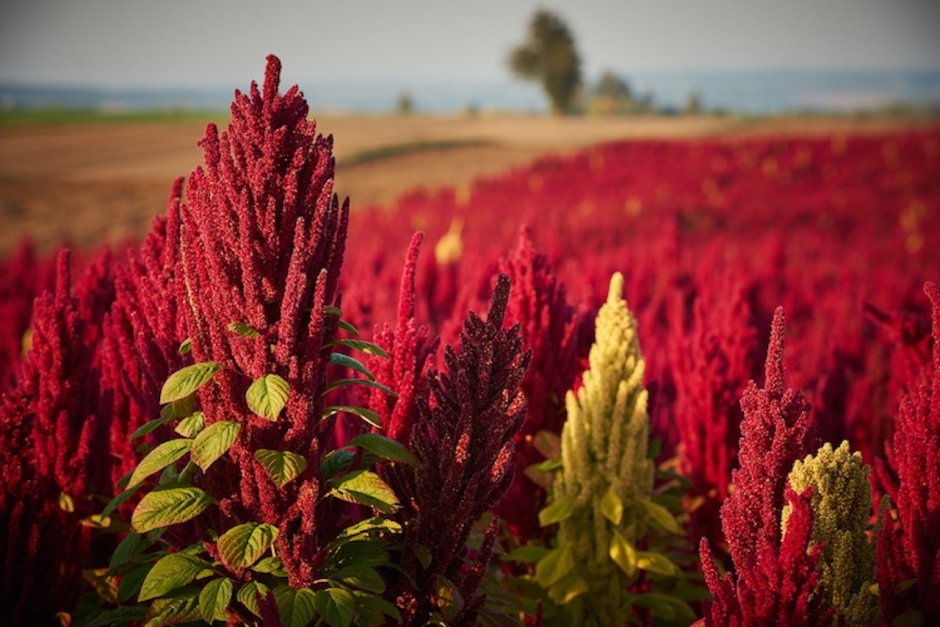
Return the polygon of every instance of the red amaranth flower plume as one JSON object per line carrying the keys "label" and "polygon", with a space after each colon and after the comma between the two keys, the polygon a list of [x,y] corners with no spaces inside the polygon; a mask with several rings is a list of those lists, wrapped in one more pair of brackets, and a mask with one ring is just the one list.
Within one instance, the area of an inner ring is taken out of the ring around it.
{"label": "red amaranth flower plume", "polygon": [[[503,329],[509,295],[509,278],[500,275],[485,323],[472,311],[465,319],[458,348],[446,346],[444,360],[448,371],[430,377],[432,398],[418,397],[418,416],[412,436],[413,451],[421,463],[415,475],[415,494],[401,511],[405,521],[405,546],[401,567],[412,585],[400,582],[397,601],[407,624],[422,625],[428,620],[441,592],[441,581],[451,581],[465,601],[459,615],[447,617],[449,624],[471,624],[485,598],[475,594],[491,554],[497,526],[490,524],[482,549],[470,555],[465,547],[474,523],[502,496],[513,477],[514,438],[525,418],[525,400],[520,389],[531,354],[524,350],[518,327]],[[422,550],[429,559],[421,560]]]}
{"label": "red amaranth flower plume", "polygon": [[559,435],[565,418],[564,397],[581,371],[578,349],[579,330],[584,318],[567,302],[565,287],[556,277],[546,256],[534,249],[528,227],[522,227],[516,250],[500,262],[501,271],[511,279],[513,287],[508,304],[505,325],[519,324],[525,346],[531,351],[532,357],[522,386],[527,402],[526,419],[516,439],[516,462],[513,481],[495,511],[507,521],[515,534],[522,539],[531,537],[539,528],[537,514],[544,503],[545,491],[524,474],[525,468],[544,459],[534,445],[534,436],[542,429]]}
{"label": "red amaranth flower plume", "polygon": [[923,289],[932,306],[932,360],[927,363],[919,379],[902,400],[895,424],[892,452],[898,482],[895,500],[897,520],[893,520],[884,507],[882,524],[877,541],[877,569],[883,620],[888,624],[907,612],[919,614],[925,625],[940,622],[940,287],[929,281]]}
{"label": "red amaranth flower plume", "polygon": [[[278,527],[278,550],[294,588],[312,585],[324,555],[323,546],[341,520],[324,514],[332,505],[318,502],[323,493],[316,465],[279,490],[253,453],[260,449],[287,451],[316,461],[326,442],[319,429],[330,352],[323,350],[336,334],[337,318],[325,308],[338,302],[337,282],[343,258],[348,218],[348,201],[341,206],[333,192],[332,138],[317,135],[315,122],[307,120],[308,106],[297,86],[279,94],[280,61],[269,55],[263,89],[253,83],[248,95],[236,92],[229,129],[221,133],[210,123],[201,142],[205,155],[205,168],[196,168],[188,182],[185,202],[181,208],[178,296],[191,340],[195,362],[214,361],[226,367],[199,395],[208,425],[220,420],[239,421],[242,430],[229,454],[235,463],[214,465],[204,479],[208,491],[221,497],[221,513],[234,522],[259,521]],[[251,382],[270,373],[282,377],[291,387],[284,414],[274,422],[247,412],[244,393]],[[251,329],[245,334],[231,328],[234,322]]]}
{"label": "red amaranth flower plume", "polygon": [[[784,344],[784,312],[778,307],[774,316],[765,369],[765,387],[759,388],[751,380],[741,400],[744,415],[738,459],[741,466],[732,473],[733,491],[721,508],[722,527],[728,543],[736,575],[717,576],[707,538],[701,541],[701,557],[706,580],[714,598],[706,611],[706,625],[825,625],[829,616],[813,596],[818,577],[814,569],[819,558],[819,547],[811,549],[809,545],[812,522],[809,493],[796,497],[788,487],[787,480],[794,463],[805,456],[813,447],[810,407],[800,392],[785,387],[783,364]],[[786,501],[794,507],[781,540],[781,517]]]}

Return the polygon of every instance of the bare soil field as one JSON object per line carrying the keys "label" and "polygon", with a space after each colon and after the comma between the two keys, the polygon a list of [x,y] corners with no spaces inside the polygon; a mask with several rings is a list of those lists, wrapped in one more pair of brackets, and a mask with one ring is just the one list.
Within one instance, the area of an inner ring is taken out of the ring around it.
{"label": "bare soil field", "polygon": [[[787,117],[756,119],[729,117],[552,118],[529,116],[468,117],[404,116],[320,116],[320,131],[334,134],[337,163],[336,192],[351,199],[353,207],[389,203],[405,191],[418,187],[458,186],[527,162],[547,153],[564,154],[601,142],[641,138],[680,139],[718,137],[726,138],[891,132],[937,125],[936,121],[885,118],[817,117]],[[153,216],[162,212],[172,179],[189,173],[202,159],[195,142],[203,135],[204,123],[189,121],[149,121],[0,127],[0,255],[7,253],[25,236],[44,249],[65,241],[80,248],[142,236]]]}

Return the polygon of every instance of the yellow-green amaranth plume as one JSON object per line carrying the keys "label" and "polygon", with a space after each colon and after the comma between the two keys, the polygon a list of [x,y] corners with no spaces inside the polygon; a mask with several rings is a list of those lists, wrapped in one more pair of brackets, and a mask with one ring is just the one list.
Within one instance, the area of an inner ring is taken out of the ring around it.
{"label": "yellow-green amaranth plume", "polygon": [[[849,443],[844,441],[836,450],[827,442],[815,455],[796,462],[788,478],[790,485],[797,494],[811,487],[813,518],[812,540],[824,542],[823,554],[819,563],[820,588],[828,598],[828,604],[835,609],[835,625],[875,625],[878,617],[878,598],[869,590],[875,579],[874,545],[867,539],[866,530],[871,513],[871,497],[867,466],[863,465],[861,454],[850,452]],[[789,512],[786,507],[782,513],[782,527],[785,532]]]}
{"label": "yellow-green amaranth plume", "polygon": [[638,343],[636,322],[622,297],[623,277],[617,272],[611,279],[608,297],[596,319],[596,338],[589,355],[590,369],[583,374],[583,388],[566,394],[567,419],[561,435],[561,467],[552,486],[549,506],[540,513],[542,526],[558,522],[558,546],[539,563],[535,576],[557,604],[571,603],[575,625],[590,620],[602,625],[625,624],[629,613],[624,612],[623,601],[627,587],[636,579],[637,568],[669,570],[673,565],[658,554],[637,551],[633,545],[645,528],[643,521],[649,508],[657,508],[672,521],[670,514],[650,501],[654,472],[653,462],[647,458],[649,423],[647,411],[647,391],[643,388],[644,362]]}

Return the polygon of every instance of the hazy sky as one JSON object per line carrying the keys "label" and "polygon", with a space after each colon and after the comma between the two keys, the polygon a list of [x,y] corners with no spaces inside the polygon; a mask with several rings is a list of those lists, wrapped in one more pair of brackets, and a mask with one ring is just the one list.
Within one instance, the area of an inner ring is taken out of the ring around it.
{"label": "hazy sky", "polygon": [[588,78],[608,67],[626,73],[643,70],[738,69],[940,69],[940,3],[935,0],[577,0],[334,0],[327,2],[316,0],[0,0],[0,81],[106,86],[146,86],[241,85],[262,73],[265,55],[272,52],[282,57],[285,81],[346,78],[356,80],[380,77],[414,80],[451,78],[486,79],[504,77],[507,51],[523,39],[527,21],[537,6],[561,13],[574,31]]}

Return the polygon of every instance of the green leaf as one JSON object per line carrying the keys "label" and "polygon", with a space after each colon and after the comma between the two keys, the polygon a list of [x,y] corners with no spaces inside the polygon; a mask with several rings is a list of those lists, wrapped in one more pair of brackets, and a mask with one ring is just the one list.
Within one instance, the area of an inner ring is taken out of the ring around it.
{"label": "green leaf", "polygon": [[109,625],[125,625],[138,622],[144,618],[147,608],[139,606],[137,607],[120,607],[95,614],[91,621],[86,623],[82,623],[83,627],[103,627]]}
{"label": "green leaf", "polygon": [[132,514],[132,526],[134,531],[142,533],[155,529],[187,521],[199,515],[213,502],[212,498],[201,489],[194,487],[159,489],[151,492],[144,496]]}
{"label": "green leaf", "polygon": [[676,622],[676,618],[681,616],[683,625],[695,620],[695,612],[688,604],[681,600],[665,594],[649,592],[629,596],[631,604],[649,608],[654,616],[664,620]]}
{"label": "green leaf", "polygon": [[668,576],[673,575],[677,573],[677,568],[668,558],[661,554],[654,552],[650,552],[638,551],[636,555],[637,559],[637,567],[640,569]]}
{"label": "green leaf", "polygon": [[103,518],[108,517],[119,507],[131,497],[142,486],[139,484],[131,488],[125,490],[111,500],[105,507],[99,515]]}
{"label": "green leaf", "polygon": [[437,604],[440,609],[443,616],[449,621],[453,621],[459,614],[464,606],[464,600],[458,588],[452,581],[445,577],[438,575],[435,579],[435,592],[437,599]]}
{"label": "green leaf", "polygon": [[131,477],[128,486],[133,487],[155,472],[159,471],[180,459],[193,447],[193,440],[182,438],[172,440],[162,443],[152,450],[138,465]]}
{"label": "green leaf", "polygon": [[264,468],[268,475],[277,487],[281,488],[288,483],[302,474],[307,467],[307,460],[301,455],[287,451],[279,451],[268,449],[260,449],[255,452],[255,458]]}
{"label": "green leaf", "polygon": [[173,373],[167,380],[161,389],[160,403],[164,404],[182,399],[192,394],[206,383],[223,367],[215,362],[201,362],[183,368]]}
{"label": "green leaf", "polygon": [[389,357],[386,351],[376,344],[366,341],[355,339],[344,339],[336,342],[336,344],[346,346],[355,350],[386,359]]}
{"label": "green leaf", "polygon": [[372,568],[358,564],[354,564],[341,569],[330,575],[329,578],[342,581],[350,586],[358,588],[369,592],[380,593],[384,592],[386,585],[384,581],[377,571]]}
{"label": "green leaf", "polygon": [[357,446],[370,451],[381,458],[405,463],[411,466],[417,467],[419,465],[416,457],[402,444],[395,440],[379,434],[368,433],[353,438],[346,446]]}
{"label": "green leaf", "polygon": [[209,623],[216,621],[227,621],[226,610],[232,599],[234,586],[231,580],[223,577],[211,580],[199,594],[199,610],[203,620]]}
{"label": "green leaf", "polygon": [[548,459],[541,462],[534,464],[528,467],[540,472],[546,473],[558,470],[562,468],[564,463],[559,459]]}
{"label": "green leaf", "polygon": [[338,322],[338,326],[348,332],[354,336],[359,337],[359,331],[354,325],[347,321],[340,319]]}
{"label": "green leaf", "polygon": [[539,512],[539,524],[543,527],[560,522],[568,518],[574,513],[576,505],[575,499],[571,497],[564,497],[553,502]]}
{"label": "green leaf", "polygon": [[635,573],[637,569],[637,552],[627,539],[617,530],[614,530],[611,539],[609,549],[609,556],[623,571],[628,576],[632,577]]}
{"label": "green leaf", "polygon": [[241,428],[239,422],[227,421],[219,421],[208,426],[197,435],[193,441],[191,453],[191,460],[205,472],[212,464],[228,451],[234,442]]}
{"label": "green leaf", "polygon": [[177,351],[179,355],[185,355],[190,353],[192,349],[192,338],[186,338],[179,346]]}
{"label": "green leaf", "polygon": [[371,536],[373,532],[377,533],[383,531],[387,531],[393,533],[399,533],[402,529],[401,525],[397,522],[386,518],[376,517],[372,517],[358,522],[342,530],[336,537],[336,541],[347,541],[358,538]]}
{"label": "green leaf", "polygon": [[656,523],[667,531],[679,535],[683,535],[683,530],[671,513],[665,508],[648,499],[642,499],[641,502],[643,506]]}
{"label": "green leaf", "polygon": [[286,403],[290,393],[290,387],[287,381],[275,374],[267,374],[255,380],[247,390],[246,398],[249,409],[255,414],[275,422]]}
{"label": "green leaf", "polygon": [[251,338],[256,338],[261,336],[260,332],[243,322],[233,322],[228,325],[228,330],[237,334],[242,337]]}
{"label": "green leaf", "polygon": [[150,564],[144,564],[129,571],[121,576],[117,594],[119,602],[124,603],[131,599],[134,595],[138,593],[144,580],[153,566]]}
{"label": "green leaf", "polygon": [[563,577],[574,571],[575,565],[574,558],[570,548],[565,546],[554,549],[550,552],[541,560],[536,565],[535,577],[536,581],[546,589],[558,581]]}
{"label": "green leaf", "polygon": [[177,591],[168,597],[153,601],[145,617],[148,620],[144,623],[144,627],[154,627],[198,621],[200,617],[198,606],[199,589],[189,587]]}
{"label": "green leaf", "polygon": [[237,600],[256,616],[260,617],[260,611],[258,599],[259,596],[264,597],[270,589],[262,583],[253,581],[245,584],[238,591],[236,596]]}
{"label": "green leaf", "polygon": [[915,608],[898,615],[893,622],[893,627],[922,627],[926,624],[923,613]]}
{"label": "green leaf", "polygon": [[333,488],[329,493],[345,501],[367,505],[386,513],[390,513],[397,510],[399,506],[399,501],[391,488],[374,472],[363,470],[356,470],[337,479],[333,479],[329,481]]}
{"label": "green leaf", "polygon": [[281,620],[284,627],[305,627],[316,617],[315,598],[314,592],[306,588],[296,589],[285,585],[281,585],[274,589],[274,595],[279,611]]}
{"label": "green leaf", "polygon": [[[381,428],[381,417],[375,412],[364,408],[352,406],[329,406],[324,409],[321,417],[327,418],[337,413],[343,412],[356,415],[367,423],[375,427]],[[361,381],[357,379],[354,381]]]}
{"label": "green leaf", "polygon": [[398,399],[398,395],[392,390],[386,386],[380,383],[366,379],[349,378],[336,380],[327,385],[324,394],[326,394],[335,389],[348,385],[363,385],[381,390],[385,392],[394,398]]}
{"label": "green leaf", "polygon": [[347,542],[341,545],[333,557],[332,562],[337,566],[341,568],[351,565],[378,567],[389,564],[389,554],[382,542],[371,540],[356,540]]}
{"label": "green leaf", "polygon": [[621,499],[613,490],[609,489],[605,492],[600,504],[601,514],[615,525],[620,525],[622,519],[624,507]]}
{"label": "green leaf", "polygon": [[559,436],[552,432],[543,430],[536,433],[533,442],[536,449],[547,459],[551,460],[560,458],[561,450],[561,441]]}
{"label": "green leaf", "polygon": [[129,436],[129,440],[132,441],[150,433],[160,427],[164,425],[173,419],[172,413],[168,411],[166,412],[161,412],[161,416],[156,419],[148,421],[139,427]]}
{"label": "green leaf", "polygon": [[396,606],[378,596],[368,593],[357,591],[353,591],[357,607],[375,612],[379,612],[393,619],[399,623],[402,623],[402,618],[400,613]]}
{"label": "green leaf", "polygon": [[325,305],[323,308],[323,313],[328,315],[332,315],[338,317],[343,317],[343,311],[338,307],[331,305]]}
{"label": "green leaf", "polygon": [[167,594],[192,582],[201,571],[212,566],[208,562],[184,553],[172,553],[161,558],[153,566],[144,580],[137,601],[144,601],[167,595]]}
{"label": "green leaf", "polygon": [[130,561],[141,552],[145,544],[142,540],[139,534],[131,532],[120,542],[114,551],[109,562],[109,568],[113,569]]}
{"label": "green leaf", "polygon": [[501,560],[505,562],[532,563],[537,562],[545,557],[550,551],[549,549],[537,546],[523,546],[512,550],[507,554],[502,556]]}
{"label": "green leaf", "polygon": [[375,381],[375,377],[368,368],[359,361],[347,355],[340,353],[332,353],[329,360],[331,364],[338,365],[360,373],[367,377],[371,381]]}
{"label": "green leaf", "polygon": [[287,577],[288,575],[285,569],[284,571],[282,560],[278,557],[270,556],[262,559],[250,568],[254,571],[265,574],[270,574],[276,577]]}
{"label": "green leaf", "polygon": [[200,411],[196,411],[191,415],[181,420],[175,428],[175,432],[187,438],[194,438],[205,426],[205,418],[204,413]]}
{"label": "green leaf", "polygon": [[239,525],[229,530],[218,539],[217,546],[221,560],[225,565],[236,571],[249,567],[257,561],[270,547],[278,537],[278,529],[272,525],[262,523],[252,522]]}
{"label": "green leaf", "polygon": [[341,588],[328,588],[316,592],[314,602],[317,611],[326,622],[332,627],[350,627],[356,606],[355,599],[351,593]]}
{"label": "green leaf", "polygon": [[568,603],[589,590],[589,585],[581,576],[574,572],[570,572],[550,586],[548,590],[549,596],[556,604],[563,605]]}
{"label": "green leaf", "polygon": [[324,477],[329,479],[338,473],[348,468],[357,454],[352,450],[343,448],[328,452],[322,458],[320,470]]}

